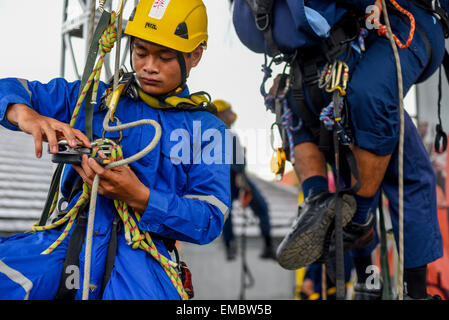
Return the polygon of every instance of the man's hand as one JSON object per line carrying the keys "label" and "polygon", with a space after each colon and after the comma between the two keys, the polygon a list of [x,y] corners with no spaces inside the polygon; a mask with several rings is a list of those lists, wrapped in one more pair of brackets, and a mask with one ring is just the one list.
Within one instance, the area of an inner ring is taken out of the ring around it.
{"label": "man's hand", "polygon": [[43,141],[49,142],[50,152],[54,154],[58,153],[58,141],[66,139],[71,147],[76,147],[78,142],[79,141],[87,147],[91,147],[89,139],[79,130],[72,128],[69,124],[61,122],[52,118],[42,116],[28,106],[21,104],[15,104],[7,108],[6,116],[9,122],[19,127],[20,130],[33,136],[35,145],[35,153],[37,158],[41,158],[43,146],[42,148]]}
{"label": "man's hand", "polygon": [[269,90],[269,94],[273,95],[273,96],[277,93],[279,95],[283,94],[284,88],[278,88],[280,89],[279,92],[276,92],[280,83],[281,78],[282,74],[279,74],[274,78],[273,83],[270,89]]}
{"label": "man's hand", "polygon": [[[150,190],[142,183],[128,165],[110,169],[106,169],[96,162],[97,161],[84,154],[82,161],[81,167],[73,165],[73,167],[87,184],[92,185],[95,175],[99,174],[100,180],[98,189],[98,193],[114,200],[124,201],[136,211],[142,213],[145,211],[149,200]],[[105,158],[104,154],[100,154],[101,158]]]}

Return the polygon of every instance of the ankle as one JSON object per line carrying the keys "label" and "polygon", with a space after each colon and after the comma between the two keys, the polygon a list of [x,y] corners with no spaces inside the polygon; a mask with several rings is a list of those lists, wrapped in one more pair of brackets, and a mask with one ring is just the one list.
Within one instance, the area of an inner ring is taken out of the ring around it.
{"label": "ankle", "polygon": [[422,266],[414,268],[408,268],[404,270],[404,289],[406,294],[412,298],[417,299],[423,299],[427,297],[427,265]]}
{"label": "ankle", "polygon": [[302,183],[302,187],[303,193],[305,198],[312,196],[319,193],[320,192],[329,190],[327,177],[326,177],[318,175],[317,176],[313,176],[307,179]]}
{"label": "ankle", "polygon": [[371,209],[374,204],[375,200],[375,196],[369,197],[364,197],[357,194],[356,193],[355,197],[357,204],[357,208],[353,218],[352,219],[353,222],[360,224],[364,224],[368,219],[370,212]]}

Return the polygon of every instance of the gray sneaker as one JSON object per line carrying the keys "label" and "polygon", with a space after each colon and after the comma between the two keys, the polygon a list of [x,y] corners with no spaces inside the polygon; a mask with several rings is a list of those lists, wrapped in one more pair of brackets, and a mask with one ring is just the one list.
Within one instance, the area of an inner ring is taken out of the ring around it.
{"label": "gray sneaker", "polygon": [[[298,207],[298,216],[295,220],[290,231],[285,237],[277,249],[277,262],[284,268],[290,270],[294,270],[308,265],[315,262],[323,255],[326,239],[330,237],[330,233],[334,229],[330,228],[334,220],[334,213],[336,194],[325,191],[312,196],[307,197],[303,203]],[[342,194],[342,208],[343,226],[346,226],[351,220],[356,210],[356,200],[351,194]]]}

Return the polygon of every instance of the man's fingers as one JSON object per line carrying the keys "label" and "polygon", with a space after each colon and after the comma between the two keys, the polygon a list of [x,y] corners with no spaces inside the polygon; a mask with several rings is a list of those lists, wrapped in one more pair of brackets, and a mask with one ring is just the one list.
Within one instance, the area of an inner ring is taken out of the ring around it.
{"label": "man's fingers", "polygon": [[42,147],[43,139],[42,134],[40,130],[35,130],[35,131],[31,133],[34,139],[35,149],[35,153],[37,158],[41,158],[42,156]]}
{"label": "man's fingers", "polygon": [[92,147],[89,139],[83,132],[77,129],[73,129],[73,131],[77,139],[83,143],[86,147],[90,148]]}
{"label": "man's fingers", "polygon": [[63,134],[65,139],[72,148],[74,148],[77,146],[77,142],[75,136],[74,130],[71,127],[64,125],[59,128],[59,129]]}
{"label": "man's fingers", "polygon": [[105,177],[105,174],[106,176],[108,170],[104,169],[95,159],[91,158],[88,159],[88,164],[95,174],[97,174],[101,177]]}
{"label": "man's fingers", "polygon": [[58,151],[58,142],[56,132],[54,129],[47,125],[43,125],[45,126],[42,126],[43,133],[44,133],[47,139],[47,141],[50,147],[50,152],[54,154],[56,154]]}
{"label": "man's fingers", "polygon": [[89,185],[92,185],[93,181],[93,180],[88,177],[85,172],[81,167],[76,165],[72,165],[72,166],[75,170],[79,174],[83,181]]}
{"label": "man's fingers", "polygon": [[87,176],[88,177],[93,181],[94,178],[96,174],[92,169],[89,163],[89,158],[87,155],[83,155],[82,160],[81,166]]}

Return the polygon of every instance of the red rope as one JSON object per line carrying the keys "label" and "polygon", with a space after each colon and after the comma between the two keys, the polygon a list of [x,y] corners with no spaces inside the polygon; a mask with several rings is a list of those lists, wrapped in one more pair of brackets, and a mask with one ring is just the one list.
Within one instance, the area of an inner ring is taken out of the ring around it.
{"label": "red rope", "polygon": [[[416,24],[414,16],[408,11],[403,8],[394,0],[390,0],[390,1],[395,8],[400,12],[408,17],[410,21],[410,31],[408,39],[406,43],[404,44],[403,45],[397,36],[393,34],[393,37],[395,42],[399,48],[403,49],[407,49],[410,45],[413,40],[416,26]],[[378,36],[386,36],[388,31],[386,26],[382,24],[378,23],[380,27],[378,31]],[[380,1],[381,0],[377,0],[376,3]]]}

